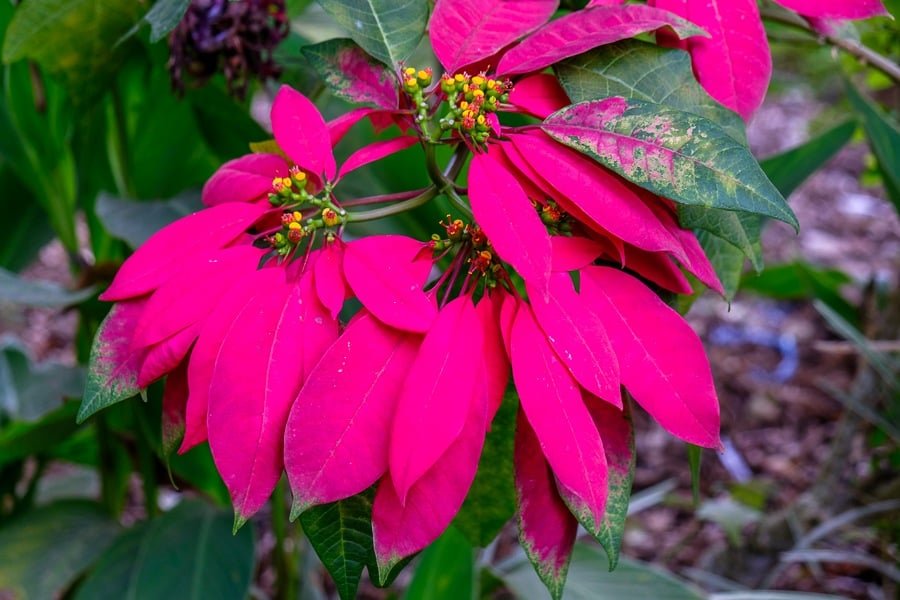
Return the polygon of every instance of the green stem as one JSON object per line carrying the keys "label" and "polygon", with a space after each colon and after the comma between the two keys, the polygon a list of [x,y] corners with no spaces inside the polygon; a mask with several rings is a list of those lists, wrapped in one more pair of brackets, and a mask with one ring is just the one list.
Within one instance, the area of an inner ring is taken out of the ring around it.
{"label": "green stem", "polygon": [[95,416],[98,447],[99,472],[101,479],[101,498],[103,504],[111,514],[117,517],[119,512],[118,491],[115,475],[117,470],[115,462],[114,450],[111,440],[113,434],[106,421],[106,415],[101,413]]}
{"label": "green stem", "polygon": [[346,222],[362,222],[374,220],[398,214],[418,207],[423,205],[435,197],[440,193],[437,187],[433,185],[424,190],[421,194],[408,200],[396,203],[389,206],[363,211],[348,211],[346,217]]}
{"label": "green stem", "polygon": [[900,65],[870,48],[854,40],[831,34],[825,34],[813,30],[804,19],[792,13],[769,7],[762,7],[760,13],[764,19],[792,27],[840,49],[855,57],[862,62],[880,70],[896,82],[900,84]]}
{"label": "green stem", "polygon": [[274,559],[277,577],[277,597],[281,600],[292,600],[297,597],[298,575],[295,566],[296,561],[287,547],[288,530],[287,517],[288,513],[285,500],[287,491],[285,487],[284,479],[281,479],[276,487],[272,500],[272,526],[276,539],[274,550]]}
{"label": "green stem", "polygon": [[128,146],[127,121],[121,96],[117,88],[113,87],[111,91],[112,119],[110,126],[112,130],[112,136],[108,138],[110,165],[119,195],[126,197],[135,197],[135,191],[130,176],[128,166]]}

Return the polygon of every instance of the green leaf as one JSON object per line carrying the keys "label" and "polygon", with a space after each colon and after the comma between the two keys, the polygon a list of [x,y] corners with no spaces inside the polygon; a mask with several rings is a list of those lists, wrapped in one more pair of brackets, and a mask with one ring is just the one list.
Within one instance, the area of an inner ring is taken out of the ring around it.
{"label": "green leaf", "polygon": [[258,123],[250,116],[248,108],[228,95],[219,82],[212,82],[199,88],[190,90],[185,97],[190,103],[199,129],[208,146],[222,162],[247,153],[248,143],[264,138],[268,135]]}
{"label": "green leaf", "polygon": [[451,526],[444,534],[423,552],[411,583],[404,596],[404,600],[454,600],[475,598],[474,551],[464,535]]}
{"label": "green leaf", "polygon": [[62,307],[77,304],[91,297],[97,292],[93,287],[80,290],[70,291],[52,282],[25,279],[0,267],[0,301],[31,306],[48,307]]}
{"label": "green leaf", "polygon": [[151,28],[150,40],[153,44],[162,39],[177,26],[184,16],[190,4],[190,0],[157,0],[153,6],[145,15],[142,20],[150,24]]}
{"label": "green leaf", "polygon": [[340,596],[343,600],[355,598],[362,572],[373,553],[371,515],[373,494],[369,491],[334,503],[313,507],[301,514],[300,519],[305,534],[334,581]]}
{"label": "green leaf", "polygon": [[789,196],[811,175],[820,168],[850,141],[857,127],[857,123],[853,120],[842,123],[797,147],[766,159],[759,164],[772,182],[785,197]]}
{"label": "green leaf", "polygon": [[758,215],[737,211],[704,208],[698,206],[678,205],[678,215],[681,226],[685,228],[703,230],[725,241],[739,249],[751,262],[757,271],[763,269],[763,263],[760,238],[762,226],[762,220]]}
{"label": "green leaf", "polygon": [[384,108],[392,109],[398,106],[398,85],[395,75],[382,64],[374,60],[351,39],[333,39],[317,44],[303,47],[302,52],[335,96],[356,104],[368,103]]}
{"label": "green leaf", "polygon": [[487,435],[475,480],[453,524],[474,546],[485,547],[494,539],[502,528],[514,515],[516,504],[513,458],[516,417],[518,403],[516,393],[512,391],[507,393],[501,406],[492,422],[490,431]]}
{"label": "green leaf", "polygon": [[742,251],[732,244],[704,230],[700,230],[696,233],[698,241],[703,249],[721,282],[725,293],[726,301],[731,302],[740,286],[745,257]]}
{"label": "green leaf", "polygon": [[689,465],[691,476],[691,487],[693,500],[695,507],[699,505],[700,499],[700,471],[702,459],[702,454],[703,448],[692,444],[687,444],[687,452]]}
{"label": "green leaf", "polygon": [[0,222],[0,268],[17,271],[25,267],[36,255],[39,249],[49,242],[53,236],[53,229],[48,226],[46,213],[31,191],[23,185],[10,166],[2,164],[0,160],[0,212],[4,217]]}
{"label": "green leaf", "polygon": [[852,282],[851,278],[841,271],[834,269],[821,269],[802,261],[770,266],[756,275],[746,275],[741,282],[741,289],[746,291],[781,300],[806,300],[819,299],[841,315],[846,320],[853,323],[858,321],[857,309],[842,296],[841,288]]}
{"label": "green leaf", "polygon": [[[622,559],[616,570],[608,573],[608,559],[600,548],[576,542],[569,567],[565,595],[566,600],[595,600],[600,597],[621,600],[701,600],[705,597],[687,583],[656,567],[629,559]],[[522,556],[498,574],[517,598],[530,600],[548,596],[546,591],[526,558]]]}
{"label": "green leaf", "polygon": [[76,402],[68,402],[33,422],[17,421],[5,426],[0,433],[0,466],[19,460],[28,456],[46,453],[75,433],[78,429],[75,419],[78,407]]}
{"label": "green leaf", "polygon": [[0,595],[7,597],[3,592],[11,591],[13,596],[31,600],[62,597],[62,593],[112,542],[119,530],[118,525],[96,504],[83,501],[61,501],[28,513],[0,529]]}
{"label": "green leaf", "polygon": [[75,599],[90,600],[98,598],[140,598],[144,600],[169,600],[173,598],[196,600],[211,598],[243,598],[247,596],[254,567],[254,545],[252,529],[246,527],[235,535],[231,533],[232,515],[199,502],[186,500],[161,517],[140,524],[120,536],[100,559],[97,565],[77,591]]}
{"label": "green leaf", "polygon": [[84,370],[80,367],[72,367],[57,363],[49,362],[34,364],[24,346],[14,340],[0,340],[0,415],[4,412],[15,421],[34,421],[51,411],[60,407],[64,398],[76,398],[80,396],[84,385]]}
{"label": "green leaf", "polygon": [[797,219],[779,192],[767,178],[748,149],[732,138],[713,122],[693,114],[638,100],[614,97],[603,100],[578,103],[559,110],[544,121],[542,129],[559,141],[591,157],[634,183],[679,203],[746,212],[776,218],[798,228]]}
{"label": "green leaf", "polygon": [[719,125],[733,138],[746,145],[745,124],[738,114],[726,108],[709,96],[696,80],[692,71],[690,55],[682,50],[664,48],[637,40],[626,40],[600,47],[557,64],[554,69],[561,84],[574,103],[616,96],[656,103],[702,116]]}
{"label": "green leaf", "polygon": [[424,34],[428,20],[428,0],[318,0],[321,5],[351,36],[361,47],[374,57],[389,66],[396,68],[413,52]]}
{"label": "green leaf", "polygon": [[139,247],[153,234],[167,225],[202,208],[198,198],[194,195],[186,195],[163,201],[135,201],[118,198],[102,192],[96,202],[95,212],[103,225],[113,236],[125,241],[133,248]]}
{"label": "green leaf", "polygon": [[900,212],[900,126],[877,106],[862,95],[856,87],[847,81],[845,87],[850,103],[861,119],[871,148],[876,157],[885,182],[885,186],[896,209]]}
{"label": "green leaf", "polygon": [[9,63],[25,58],[32,59],[63,82],[75,100],[84,104],[105,92],[105,83],[116,71],[126,53],[124,46],[116,46],[116,42],[128,31],[140,13],[141,4],[132,0],[26,0],[17,9],[9,26],[3,46],[3,61]]}

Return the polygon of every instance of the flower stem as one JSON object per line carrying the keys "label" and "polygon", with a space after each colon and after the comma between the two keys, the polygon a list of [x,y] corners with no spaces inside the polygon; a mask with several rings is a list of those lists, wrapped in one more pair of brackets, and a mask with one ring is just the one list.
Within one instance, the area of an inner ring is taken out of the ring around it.
{"label": "flower stem", "polygon": [[351,222],[362,222],[374,220],[390,216],[416,208],[423,205],[438,195],[440,190],[434,185],[424,189],[419,195],[409,199],[392,205],[365,211],[348,211],[346,217],[346,221]]}
{"label": "flower stem", "polygon": [[424,192],[427,188],[389,194],[385,194],[377,195],[355,199],[343,202],[342,207],[347,208],[357,206],[386,203],[410,199]]}
{"label": "flower stem", "polygon": [[276,540],[273,552],[277,578],[277,598],[285,600],[296,598],[297,576],[294,566],[296,561],[294,555],[287,546],[288,542],[287,509],[285,500],[286,492],[284,478],[278,483],[272,498],[272,527]]}
{"label": "flower stem", "polygon": [[761,16],[765,19],[795,28],[816,38],[821,42],[827,43],[843,50],[856,58],[861,62],[869,65],[883,72],[896,82],[900,83],[900,66],[888,58],[878,53],[872,49],[854,40],[831,34],[818,32],[812,29],[804,19],[792,13],[768,7],[762,7],[760,11]]}

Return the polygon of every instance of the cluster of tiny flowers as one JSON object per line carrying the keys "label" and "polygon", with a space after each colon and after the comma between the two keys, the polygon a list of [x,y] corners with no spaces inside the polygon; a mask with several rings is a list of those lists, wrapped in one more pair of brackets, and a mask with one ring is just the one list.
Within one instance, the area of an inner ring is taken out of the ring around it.
{"label": "cluster of tiny flowers", "polygon": [[500,80],[489,78],[483,73],[473,76],[461,73],[452,76],[448,74],[442,76],[440,84],[441,90],[447,97],[448,112],[440,121],[442,129],[455,129],[462,134],[469,135],[476,143],[486,143],[490,135],[491,125],[488,116],[496,112],[502,103],[507,101],[512,87],[510,80]]}
{"label": "cluster of tiny flowers", "polygon": [[[309,179],[305,173],[297,167],[292,166],[287,177],[275,177],[272,182],[272,191],[268,196],[269,203],[286,209],[281,215],[281,229],[266,238],[277,255],[282,257],[289,256],[307,236],[316,231],[325,228],[327,240],[333,237],[335,228],[343,224],[345,217],[345,212],[330,202],[330,188],[326,187],[321,195],[311,194]],[[306,215],[301,211],[307,209]]]}

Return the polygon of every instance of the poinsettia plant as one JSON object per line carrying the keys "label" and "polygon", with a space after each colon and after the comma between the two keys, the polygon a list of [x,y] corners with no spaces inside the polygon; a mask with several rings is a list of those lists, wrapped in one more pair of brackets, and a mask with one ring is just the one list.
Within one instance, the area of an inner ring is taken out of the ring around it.
{"label": "poinsettia plant", "polygon": [[[617,561],[635,466],[631,411],[644,410],[669,433],[697,447],[720,448],[718,400],[703,344],[671,302],[706,287],[729,298],[735,257],[758,264],[761,221],[770,218],[797,228],[797,218],[747,148],[744,127],[766,95],[772,62],[756,0],[651,0],[646,3],[593,0],[583,9],[560,12],[557,0],[389,2],[323,0],[322,6],[351,36],[306,47],[303,51],[333,94],[359,106],[327,122],[311,99],[285,84],[271,102],[272,141],[253,140],[253,152],[225,162],[202,188],[203,209],[162,228],[126,260],[100,299],[116,303],[95,338],[80,421],[164,379],[162,438],[169,453],[207,443],[234,505],[236,530],[263,507],[285,472],[293,495],[292,517],[312,523],[326,510],[343,505],[371,555],[370,579],[387,584],[407,560],[437,539],[459,515],[480,469],[485,441],[502,406],[515,412],[514,481],[519,543],[555,599],[560,597],[579,524]],[[423,153],[429,186],[359,198],[345,192],[345,178],[358,169],[415,146]],[[878,0],[778,1],[817,28],[884,13]],[[436,201],[450,210],[428,239],[407,235],[396,216]],[[390,135],[355,150],[339,165],[333,149],[363,121]],[[352,597],[364,565],[324,561],[339,574],[341,595]],[[410,59],[425,33],[438,64],[411,64]],[[385,218],[395,230],[377,234],[365,225]]]}

